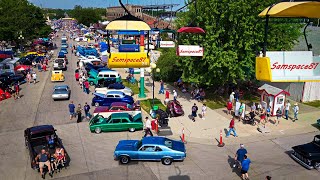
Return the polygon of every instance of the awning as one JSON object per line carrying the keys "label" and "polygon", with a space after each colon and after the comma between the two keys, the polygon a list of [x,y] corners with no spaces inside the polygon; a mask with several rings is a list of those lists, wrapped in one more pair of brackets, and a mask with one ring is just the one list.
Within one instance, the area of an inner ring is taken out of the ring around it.
{"label": "awning", "polygon": [[274,5],[273,5],[270,10],[270,6],[261,12],[259,15],[261,17],[268,15],[271,17],[287,17],[306,18],[320,18],[320,1],[301,1],[299,2],[281,2]]}
{"label": "awning", "polygon": [[112,21],[107,25],[106,30],[140,30],[138,31],[145,30],[150,31],[150,29],[149,25],[140,19],[133,16],[127,15],[116,19],[113,21]]}
{"label": "awning", "polygon": [[290,96],[290,93],[286,91],[276,87],[272,86],[268,84],[265,84],[257,89],[260,91],[263,91],[267,93],[268,95],[277,96],[282,93],[286,94],[286,95]]}
{"label": "awning", "polygon": [[129,30],[121,30],[116,32],[118,33],[116,34],[121,35],[141,35],[142,34],[143,36],[144,32],[144,31]]}

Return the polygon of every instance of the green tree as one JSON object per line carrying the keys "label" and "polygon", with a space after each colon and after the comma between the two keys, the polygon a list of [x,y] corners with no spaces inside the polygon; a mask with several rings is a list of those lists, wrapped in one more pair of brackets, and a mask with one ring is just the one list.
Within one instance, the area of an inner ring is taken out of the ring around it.
{"label": "green tree", "polygon": [[[264,27],[264,19],[258,17],[258,14],[264,9],[277,0],[268,0],[264,1],[256,0],[198,0],[197,5],[198,13],[196,14],[195,6],[188,6],[187,12],[179,13],[176,22],[177,27],[182,27],[188,25],[191,21],[206,31],[206,35],[182,34],[180,36],[181,44],[199,44],[204,47],[204,55],[202,58],[192,57],[181,57],[177,64],[179,68],[183,71],[182,77],[185,81],[208,85],[223,85],[231,82],[235,83],[246,80],[255,79],[254,74],[255,58],[256,50],[262,50],[257,45],[263,43]],[[284,49],[289,50],[293,47],[294,43],[301,34],[300,25],[291,23],[271,23],[275,20],[271,19],[269,36],[268,41],[268,50],[279,50]]]}
{"label": "green tree", "polygon": [[161,56],[158,58],[157,63],[157,68],[161,69],[160,70],[160,73],[158,77],[156,77],[156,80],[162,79],[163,81],[168,82],[172,82],[176,81],[181,77],[182,73],[183,72],[179,70],[176,64],[180,58],[181,57],[176,56],[176,50],[171,48],[169,49],[163,49],[162,52]]}
{"label": "green tree", "polygon": [[73,10],[70,12],[70,16],[76,19],[77,19],[78,23],[83,24],[87,26],[90,26],[91,23],[97,23],[100,19],[101,21],[101,11],[96,11],[96,9],[94,8],[82,8],[82,7],[78,5],[76,6],[75,6]]}

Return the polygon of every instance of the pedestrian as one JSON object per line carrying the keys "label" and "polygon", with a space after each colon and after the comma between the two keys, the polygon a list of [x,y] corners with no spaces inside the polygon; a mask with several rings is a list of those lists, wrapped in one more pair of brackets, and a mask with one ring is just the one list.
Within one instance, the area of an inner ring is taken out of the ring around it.
{"label": "pedestrian", "polygon": [[32,83],[31,82],[31,75],[29,71],[26,76],[28,84]]}
{"label": "pedestrian", "polygon": [[256,106],[254,102],[253,102],[251,107],[251,111],[255,113],[256,113]]}
{"label": "pedestrian", "polygon": [[176,90],[173,90],[174,101],[175,100],[177,100],[177,94]]}
{"label": "pedestrian", "polygon": [[81,120],[82,116],[82,109],[80,104],[79,103],[76,111],[77,115],[77,123],[80,123],[82,119]]}
{"label": "pedestrian", "polygon": [[235,162],[233,166],[233,167],[237,167],[240,168],[243,160],[244,160],[244,155],[248,154],[247,153],[247,151],[244,147],[244,144],[240,144],[240,147],[237,151],[235,155],[235,159],[234,157]]}
{"label": "pedestrian", "polygon": [[[13,98],[14,98],[15,101],[16,99],[15,86],[13,84],[11,88]],[[5,96],[4,100],[6,98],[4,93],[4,98]]]}
{"label": "pedestrian", "polygon": [[34,71],[32,75],[33,81],[33,83],[36,84],[37,75]]}
{"label": "pedestrian", "polygon": [[192,112],[191,117],[192,115],[192,121],[195,122],[195,117],[197,117],[197,114],[198,108],[195,102],[194,105],[192,107]]}
{"label": "pedestrian", "polygon": [[83,84],[82,86],[83,82],[83,79],[81,75],[80,73],[79,83],[81,90],[82,88]]}
{"label": "pedestrian", "polygon": [[73,101],[70,101],[70,104],[68,105],[69,109],[70,119],[71,121],[74,116],[75,114],[75,104],[74,106]]}
{"label": "pedestrian", "polygon": [[234,96],[234,98],[236,102],[239,101],[239,96],[240,98],[239,91],[240,90],[236,90]]}
{"label": "pedestrian", "polygon": [[206,104],[203,104],[202,109],[200,110],[202,110],[201,114],[202,116],[202,120],[205,120],[205,117],[207,108]]}
{"label": "pedestrian", "polygon": [[289,100],[288,100],[285,106],[285,119],[288,120],[288,116],[290,108],[291,105]]}
{"label": "pedestrian", "polygon": [[14,87],[15,91],[16,97],[17,98],[19,99],[20,97],[20,93],[19,95],[20,89],[19,82],[17,82]]}
{"label": "pedestrian", "polygon": [[145,119],[146,121],[145,128],[146,126],[145,133],[144,137],[146,137],[149,132],[150,136],[153,136],[151,129],[152,127],[151,126],[151,122],[149,118],[147,116]]}
{"label": "pedestrian", "polygon": [[295,103],[294,106],[293,111],[294,113],[294,117],[293,122],[295,122],[295,120],[298,120],[298,116],[297,118],[299,112],[299,108],[297,103]]}
{"label": "pedestrian", "polygon": [[82,82],[81,87],[82,85],[83,92],[86,92],[85,83],[84,83],[86,80],[85,76],[82,76]]}
{"label": "pedestrian", "polygon": [[262,107],[261,103],[258,103],[257,108],[257,113],[260,114],[262,109]]}
{"label": "pedestrian", "polygon": [[[276,120],[275,124],[278,125],[279,125],[280,121],[281,116],[282,118],[282,113],[280,109],[280,107],[279,107],[276,112]],[[278,122],[278,123],[277,124],[277,122]]]}
{"label": "pedestrian", "polygon": [[233,108],[232,100],[231,102],[230,99],[227,103],[227,114],[231,114],[231,112]]}
{"label": "pedestrian", "polygon": [[45,65],[44,63],[42,69],[43,67],[43,71],[47,71],[46,63]]}
{"label": "pedestrian", "polygon": [[91,119],[90,118],[90,113],[89,110],[90,112],[90,107],[87,103],[87,101],[84,106],[85,115],[87,120]]}
{"label": "pedestrian", "polygon": [[232,118],[229,125],[229,131],[227,133],[226,138],[228,138],[229,137],[231,132],[233,132],[234,137],[238,137],[238,136],[235,129],[235,123],[234,118]]}
{"label": "pedestrian", "polygon": [[160,87],[159,94],[164,94],[164,84],[163,80],[160,80]]}
{"label": "pedestrian", "polygon": [[260,116],[260,122],[258,123],[261,123],[265,125],[266,123],[266,112],[264,108],[262,108]]}
{"label": "pedestrian", "polygon": [[85,91],[88,95],[89,93],[89,88],[90,86],[88,81],[86,80],[84,83]]}
{"label": "pedestrian", "polygon": [[233,102],[232,103],[233,105],[235,97],[234,98],[234,94],[236,93],[232,92],[229,97],[229,101]]}
{"label": "pedestrian", "polygon": [[241,164],[241,169],[242,179],[245,180],[249,180],[248,173],[248,169],[249,171],[251,160],[246,156],[248,155],[244,155],[244,159]]}
{"label": "pedestrian", "polygon": [[245,109],[245,105],[246,104],[242,103],[239,109],[239,123],[243,118],[244,120]]}

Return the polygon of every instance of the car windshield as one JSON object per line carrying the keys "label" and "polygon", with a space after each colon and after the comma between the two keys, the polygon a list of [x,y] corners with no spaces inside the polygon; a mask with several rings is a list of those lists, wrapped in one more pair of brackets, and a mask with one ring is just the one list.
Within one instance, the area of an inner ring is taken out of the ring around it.
{"label": "car windshield", "polygon": [[56,61],[55,59],[55,63],[63,63],[65,61],[61,59],[57,59]]}
{"label": "car windshield", "polygon": [[67,90],[65,89],[55,89],[54,92],[54,94],[63,94],[67,93]]}
{"label": "car windshield", "polygon": [[316,137],[314,138],[314,142],[320,145],[320,138]]}

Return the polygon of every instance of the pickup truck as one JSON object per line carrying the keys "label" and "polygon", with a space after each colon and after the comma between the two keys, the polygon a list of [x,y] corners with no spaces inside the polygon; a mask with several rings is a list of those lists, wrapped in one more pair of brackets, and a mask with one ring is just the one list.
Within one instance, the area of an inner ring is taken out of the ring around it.
{"label": "pickup truck", "polygon": [[291,154],[291,157],[303,166],[308,169],[315,169],[320,170],[320,135],[316,135],[313,141],[309,143],[292,147],[293,151]]}
{"label": "pickup truck", "polygon": [[[36,169],[34,170],[39,170],[39,166],[37,165],[35,161],[35,157],[40,153],[41,149],[46,149],[50,154],[50,155],[54,154],[55,150],[56,147],[60,147],[64,149],[65,151],[66,159],[65,166],[69,166],[70,159],[64,147],[63,146],[61,139],[57,136],[56,131],[52,125],[39,125],[41,126],[36,126],[28,128],[24,131],[25,143],[26,148],[29,150],[30,161],[31,163],[31,168]],[[53,143],[49,143],[49,139],[53,139]]]}

